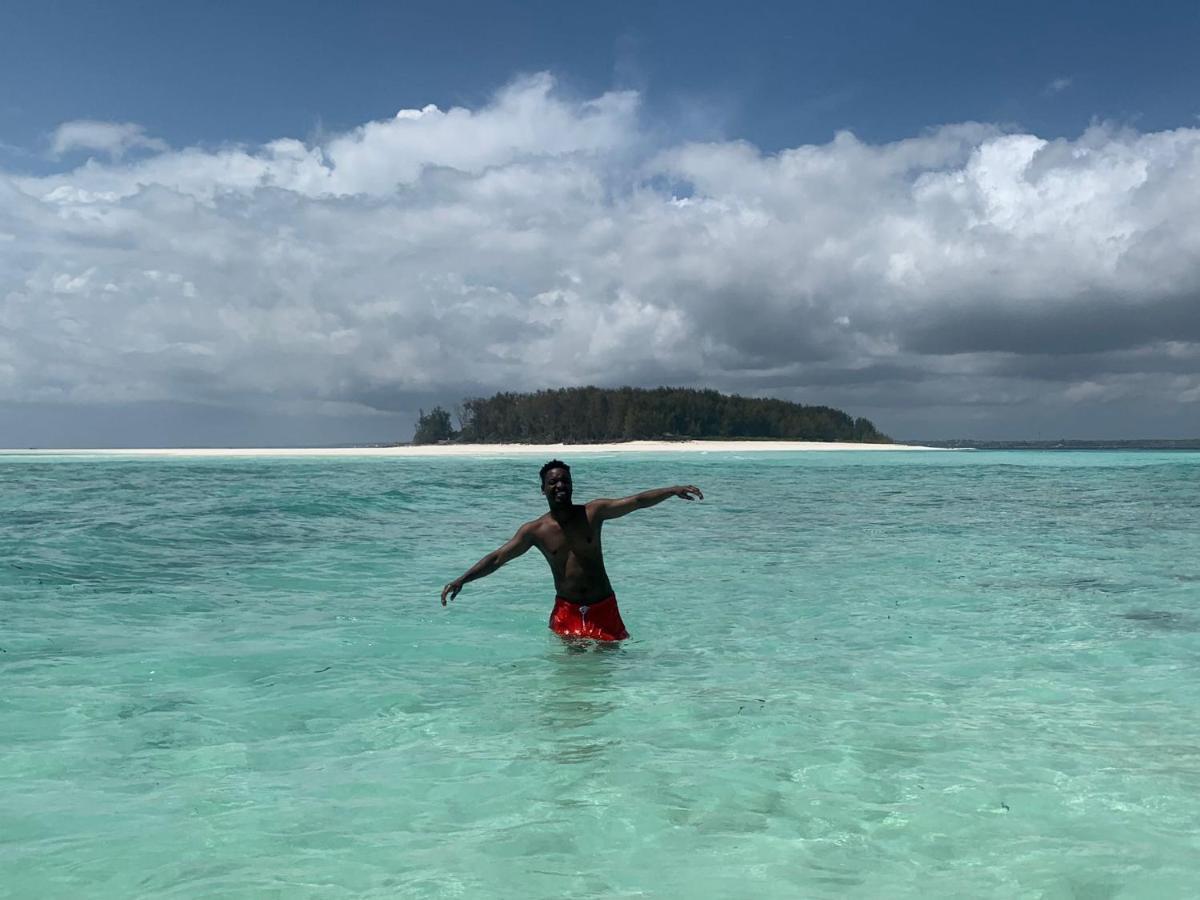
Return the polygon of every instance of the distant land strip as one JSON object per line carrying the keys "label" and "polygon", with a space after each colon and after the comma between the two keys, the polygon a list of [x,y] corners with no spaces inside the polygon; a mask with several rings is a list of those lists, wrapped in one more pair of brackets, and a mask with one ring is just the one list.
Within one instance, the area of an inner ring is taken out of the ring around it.
{"label": "distant land strip", "polygon": [[906,442],[931,447],[955,449],[1022,450],[1200,450],[1200,438],[1185,439],[1137,439],[1115,440],[982,440],[965,439],[939,440],[920,439]]}
{"label": "distant land strip", "polygon": [[785,440],[889,444],[893,442],[868,420],[828,406],[812,406],[771,398],[746,397],[693,388],[602,388],[589,386],[542,390],[532,393],[498,393],[491,397],[466,399],[449,411],[438,405],[428,412],[420,409],[413,444],[466,443],[591,444],[643,440]]}

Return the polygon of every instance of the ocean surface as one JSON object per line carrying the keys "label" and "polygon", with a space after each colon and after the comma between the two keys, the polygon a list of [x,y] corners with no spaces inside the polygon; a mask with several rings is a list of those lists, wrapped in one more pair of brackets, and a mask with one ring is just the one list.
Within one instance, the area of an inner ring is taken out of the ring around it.
{"label": "ocean surface", "polygon": [[682,482],[701,486],[704,502],[671,501],[604,526],[606,559],[632,639],[616,648],[571,648],[545,629],[553,594],[546,564],[534,550],[440,607],[440,587],[544,510],[534,459],[162,459],[0,454],[0,896],[17,898],[410,897],[450,898],[1194,897],[1200,882],[1200,454],[1178,451],[571,455],[578,500]]}

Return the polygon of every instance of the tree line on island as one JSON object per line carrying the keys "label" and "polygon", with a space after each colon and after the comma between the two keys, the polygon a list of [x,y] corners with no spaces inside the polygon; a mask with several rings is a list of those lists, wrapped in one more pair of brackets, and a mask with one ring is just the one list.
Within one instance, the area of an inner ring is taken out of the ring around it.
{"label": "tree line on island", "polygon": [[715,390],[658,387],[654,389],[579,387],[523,393],[502,392],[488,398],[466,399],[451,412],[438,405],[427,413],[421,409],[412,443],[595,443],[636,440],[721,438],[726,439],[773,439],[891,443],[870,421],[827,406],[809,406],[776,399],[724,395]]}

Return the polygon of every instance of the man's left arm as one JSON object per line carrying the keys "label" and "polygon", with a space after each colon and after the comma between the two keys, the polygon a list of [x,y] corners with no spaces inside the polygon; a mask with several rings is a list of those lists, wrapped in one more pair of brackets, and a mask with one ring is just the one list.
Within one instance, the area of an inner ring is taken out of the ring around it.
{"label": "man's left arm", "polygon": [[685,500],[703,499],[703,495],[698,487],[691,485],[684,485],[653,489],[619,499],[599,499],[591,501],[588,505],[595,520],[602,521],[621,517],[633,511],[654,506],[671,497],[678,497]]}

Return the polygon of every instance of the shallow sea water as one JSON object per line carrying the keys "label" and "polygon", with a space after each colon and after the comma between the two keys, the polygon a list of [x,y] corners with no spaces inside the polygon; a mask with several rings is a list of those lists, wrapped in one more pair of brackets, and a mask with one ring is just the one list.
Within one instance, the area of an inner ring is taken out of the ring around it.
{"label": "shallow sea water", "polygon": [[578,500],[689,481],[705,489],[704,503],[673,501],[605,525],[606,559],[632,639],[617,648],[575,650],[545,630],[553,589],[537,551],[472,585],[446,610],[437,603],[440,587],[542,510],[535,459],[140,459],[0,455],[0,897],[691,897],[1190,897],[1200,877],[1200,453],[855,453],[572,456]]}

